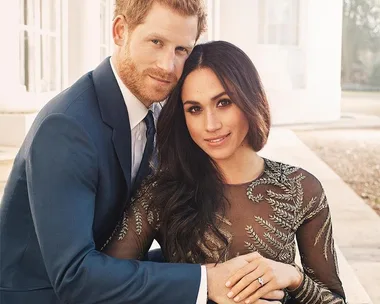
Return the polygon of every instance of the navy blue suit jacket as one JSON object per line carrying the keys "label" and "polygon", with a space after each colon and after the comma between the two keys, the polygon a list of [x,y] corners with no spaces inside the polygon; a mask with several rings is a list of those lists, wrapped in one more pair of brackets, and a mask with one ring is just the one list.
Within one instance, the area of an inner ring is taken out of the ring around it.
{"label": "navy blue suit jacket", "polygon": [[115,304],[140,303],[179,303],[192,304],[196,302],[200,280],[200,265],[154,263],[115,259],[98,251],[110,235],[131,195],[131,133],[127,109],[110,65],[109,57],[93,71],[85,75],[72,86],[52,100],[41,110],[31,128],[16,158],[5,190],[0,208],[0,304],[26,303],[31,304],[60,303],[74,304],[99,303]]}

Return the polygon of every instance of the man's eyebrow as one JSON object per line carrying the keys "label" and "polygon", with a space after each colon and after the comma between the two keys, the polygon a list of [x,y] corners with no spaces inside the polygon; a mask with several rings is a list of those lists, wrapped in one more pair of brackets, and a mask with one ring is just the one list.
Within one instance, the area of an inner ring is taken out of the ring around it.
{"label": "man's eyebrow", "polygon": [[162,35],[156,32],[151,32],[153,33],[148,34],[148,38],[158,38],[158,39],[167,41],[167,39]]}
{"label": "man's eyebrow", "polygon": [[[163,36],[163,35],[156,32],[153,32],[148,35],[148,39],[156,39],[161,40],[165,42],[166,42],[169,40]],[[179,44],[178,46],[185,48],[189,50],[192,50],[194,48],[195,44]]]}

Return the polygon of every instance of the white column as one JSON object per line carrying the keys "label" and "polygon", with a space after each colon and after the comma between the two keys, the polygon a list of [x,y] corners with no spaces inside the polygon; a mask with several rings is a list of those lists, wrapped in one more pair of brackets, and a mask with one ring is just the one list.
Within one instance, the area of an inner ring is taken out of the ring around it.
{"label": "white column", "polygon": [[318,1],[309,1],[308,39],[308,87],[322,89],[340,89],[341,59],[342,29],[342,22],[343,0],[337,0],[333,1],[329,0],[320,0]]}
{"label": "white column", "polygon": [[342,34],[342,22],[343,0],[325,0],[313,1],[309,0],[309,8],[307,52],[307,79],[306,83],[307,89],[315,99],[315,103],[318,104],[318,110],[325,120],[333,120],[340,118],[340,109],[341,87],[340,81],[341,73],[341,56]]}
{"label": "white column", "polygon": [[214,16],[213,21],[213,40],[220,40],[220,14],[221,14],[220,10],[221,5],[220,1],[222,0],[214,0],[213,15]]}
{"label": "white column", "polygon": [[68,81],[69,86],[85,73],[95,68],[100,62],[100,0],[68,0]]}
{"label": "white column", "polygon": [[219,40],[220,38],[220,0],[208,0],[207,3],[207,12],[208,16],[207,21],[207,39],[208,41]]}

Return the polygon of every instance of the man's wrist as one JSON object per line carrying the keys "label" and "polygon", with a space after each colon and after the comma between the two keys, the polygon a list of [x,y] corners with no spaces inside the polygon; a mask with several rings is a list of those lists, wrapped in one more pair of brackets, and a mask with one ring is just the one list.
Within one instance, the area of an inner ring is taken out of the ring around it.
{"label": "man's wrist", "polygon": [[215,264],[205,264],[204,266],[206,267],[207,275],[207,295],[208,299],[213,300],[215,303],[216,299],[215,296],[212,292],[212,287],[211,289],[213,279],[215,275]]}

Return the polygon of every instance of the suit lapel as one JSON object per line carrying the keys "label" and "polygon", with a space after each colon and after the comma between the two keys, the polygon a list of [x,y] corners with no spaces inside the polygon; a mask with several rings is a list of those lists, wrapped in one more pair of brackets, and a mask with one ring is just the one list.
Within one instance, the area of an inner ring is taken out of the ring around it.
{"label": "suit lapel", "polygon": [[110,58],[106,58],[93,72],[93,80],[99,103],[100,110],[103,121],[113,129],[112,141],[119,161],[130,193],[131,189],[131,165],[132,161],[131,156],[131,131],[128,113],[126,105],[115,77],[110,64]]}

